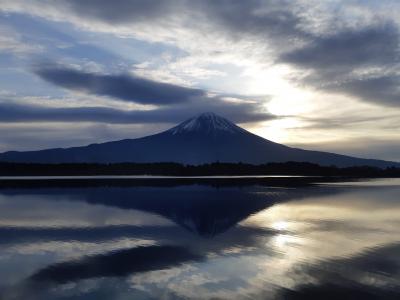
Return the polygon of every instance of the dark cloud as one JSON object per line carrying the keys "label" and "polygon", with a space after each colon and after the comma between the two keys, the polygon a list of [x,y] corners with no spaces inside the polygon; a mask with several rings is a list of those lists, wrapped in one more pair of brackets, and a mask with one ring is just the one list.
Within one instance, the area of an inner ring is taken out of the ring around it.
{"label": "dark cloud", "polygon": [[338,92],[353,96],[354,96],[368,102],[393,106],[400,106],[400,76],[396,75],[390,76],[385,76],[361,79],[356,79],[336,84],[330,84],[325,86],[325,89],[334,92]]}
{"label": "dark cloud", "polygon": [[119,75],[107,75],[80,71],[57,65],[35,66],[34,72],[43,79],[51,83],[64,88],[72,90],[85,92],[91,94],[109,96],[122,100],[144,104],[150,104],[163,105],[187,102],[192,100],[196,97],[201,97],[205,96],[204,90],[183,87],[171,84],[158,82],[147,79],[125,74]]}
{"label": "dark cloud", "polygon": [[329,92],[346,94],[365,101],[383,105],[396,106],[400,105],[400,76],[393,71],[400,62],[400,54],[399,50],[400,36],[398,29],[392,24],[385,23],[372,27],[340,31],[333,35],[317,37],[310,43],[303,47],[281,55],[279,61],[292,64],[307,70],[309,74],[299,80],[304,84]]}
{"label": "dark cloud", "polygon": [[143,123],[145,119],[140,112],[134,111],[128,111],[104,107],[49,107],[38,105],[25,105],[10,103],[2,103],[0,106],[0,116],[1,122],[73,122],[77,121],[92,122],[97,122],[116,123],[120,124],[129,123],[133,124],[138,123]]}
{"label": "dark cloud", "polygon": [[195,7],[199,8],[200,12],[212,22],[217,25],[225,31],[237,37],[241,34],[250,34],[261,37],[269,36],[275,38],[284,39],[304,37],[308,35],[299,26],[302,21],[301,16],[295,12],[293,3],[285,0],[281,1],[269,0],[265,1],[253,0],[244,1],[236,0],[227,0],[219,1],[207,0],[205,1],[197,1]]}
{"label": "dark cloud", "polygon": [[233,96],[240,101],[232,102],[225,100],[225,97],[233,97],[229,95],[208,96],[205,90],[183,87],[176,85],[163,83],[138,77],[123,75],[107,75],[85,72],[68,68],[60,65],[46,64],[42,67],[35,67],[33,71],[42,78],[63,88],[85,92],[89,94],[106,95],[122,100],[144,104],[154,104],[160,106],[156,109],[143,111],[135,110],[124,110],[107,107],[48,107],[32,105],[22,105],[6,101],[0,102],[0,114],[2,122],[47,121],[57,121],[61,122],[74,121],[81,121],[115,123],[129,123],[133,124],[148,123],[175,123],[180,122],[192,116],[205,111],[212,111],[239,123],[264,121],[275,117],[267,112],[261,106],[266,98],[255,97],[252,101],[249,97]]}
{"label": "dark cloud", "polygon": [[399,61],[399,54],[398,50],[399,42],[399,35],[397,30],[394,25],[388,24],[384,24],[378,26],[338,32],[332,35],[316,37],[313,41],[302,48],[281,55],[280,60],[287,63],[291,63],[300,66],[317,70],[345,68],[347,70],[351,69],[355,67],[392,64],[393,63]]}
{"label": "dark cloud", "polygon": [[148,19],[161,18],[172,14],[179,8],[179,4],[184,1],[176,0],[166,0],[162,1],[156,0],[115,0],[111,1],[105,0],[70,0],[66,1],[62,1],[64,7],[83,17],[95,19],[108,23],[114,24],[129,23],[144,21]]}
{"label": "dark cloud", "polygon": [[106,107],[49,107],[38,105],[31,105],[0,102],[0,122],[91,122],[125,124],[160,123],[169,123],[174,124],[185,120],[196,114],[206,111],[213,111],[239,123],[263,121],[275,118],[273,115],[260,111],[257,105],[245,103],[243,104],[235,104],[227,103],[217,98],[218,99],[210,99],[197,104],[182,106],[156,109],[152,110],[125,110]]}

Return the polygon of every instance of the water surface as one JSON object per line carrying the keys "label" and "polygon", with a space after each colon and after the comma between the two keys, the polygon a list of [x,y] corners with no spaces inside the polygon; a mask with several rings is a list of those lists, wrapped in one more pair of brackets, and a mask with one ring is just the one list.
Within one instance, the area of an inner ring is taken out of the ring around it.
{"label": "water surface", "polygon": [[400,299],[400,179],[354,181],[328,180],[321,178],[237,178],[230,181],[225,178],[194,179],[190,180],[164,179],[140,180],[136,178],[114,179],[100,178],[96,179],[58,179],[60,180],[0,181],[0,299],[241,299]]}

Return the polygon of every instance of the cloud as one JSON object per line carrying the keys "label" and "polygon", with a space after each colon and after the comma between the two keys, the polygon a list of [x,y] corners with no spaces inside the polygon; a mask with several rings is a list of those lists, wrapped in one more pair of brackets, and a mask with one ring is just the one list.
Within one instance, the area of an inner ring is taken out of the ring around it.
{"label": "cloud", "polygon": [[172,107],[149,110],[125,110],[106,107],[52,107],[40,105],[20,104],[14,103],[0,102],[0,122],[91,122],[123,124],[162,123],[169,123],[174,124],[185,120],[196,114],[206,111],[211,110],[221,114],[234,121],[239,123],[254,122],[275,118],[276,117],[266,112],[262,112],[257,105],[250,103],[237,103],[233,104],[222,100],[218,98],[211,98],[199,103],[183,106]]}
{"label": "cloud", "polygon": [[335,33],[331,35],[315,37],[313,41],[303,47],[288,53],[282,54],[280,58],[283,62],[290,63],[315,70],[322,70],[327,69],[332,70],[337,70],[343,68],[350,70],[355,67],[392,64],[394,62],[399,61],[399,54],[398,50],[399,40],[399,36],[397,28],[392,24],[382,24],[374,27],[370,27],[358,29],[350,29]]}
{"label": "cloud", "polygon": [[50,107],[26,104],[22,105],[14,102],[0,101],[0,114],[3,122],[44,121],[64,122],[69,121],[81,121],[136,124],[143,123],[175,123],[180,122],[192,116],[205,111],[212,111],[239,123],[253,122],[269,120],[276,117],[266,111],[262,104],[268,97],[256,97],[252,98],[248,96],[217,94],[211,95],[204,90],[185,87],[129,75],[110,75],[86,72],[59,65],[36,66],[33,71],[43,79],[56,85],[70,90],[105,96],[110,96],[123,101],[135,102],[141,104],[152,104],[158,106],[153,110],[126,110],[109,107]]}
{"label": "cloud", "polygon": [[36,105],[8,103],[0,103],[0,110],[1,122],[73,122],[77,121],[92,122],[101,122],[122,124],[127,123],[133,124],[143,122],[142,112],[116,109],[105,107],[49,107],[40,105]]}
{"label": "cloud", "polygon": [[[237,40],[252,38],[260,39],[263,46],[267,42],[265,37],[274,37],[274,42],[269,46],[276,45],[277,40],[281,41],[280,46],[285,46],[290,38],[291,42],[307,35],[300,24],[305,20],[300,12],[301,6],[298,1],[279,0],[252,0],[242,1],[232,0],[216,1],[210,0],[198,1],[180,0],[150,1],[130,0],[119,0],[111,2],[105,0],[69,1],[63,0],[55,2],[47,1],[48,5],[43,5],[43,1],[9,0],[4,0],[3,10],[10,12],[22,12],[37,15],[52,20],[71,22],[81,28],[99,32],[110,32],[117,35],[130,36],[139,36],[148,40],[183,44],[190,47],[186,39],[193,40],[191,33],[198,32],[202,38],[216,32],[222,40],[226,38]],[[216,45],[208,45],[207,48],[211,48]]]}
{"label": "cloud", "polygon": [[143,78],[125,74],[117,75],[109,75],[85,72],[58,65],[46,65],[44,66],[36,66],[33,71],[41,78],[53,84],[70,90],[86,92],[90,94],[114,97],[121,100],[145,104],[167,105],[168,104],[180,103],[192,101],[196,97],[201,97],[205,96],[204,90],[183,87],[171,84],[158,82]]}
{"label": "cloud", "polygon": [[391,22],[363,28],[342,30],[331,35],[317,37],[310,43],[301,48],[282,54],[279,58],[281,62],[292,64],[308,72],[306,76],[300,79],[302,83],[328,92],[345,94],[356,98],[360,100],[381,105],[400,106],[400,76],[396,70],[400,62],[400,36],[398,28]]}
{"label": "cloud", "polygon": [[299,37],[306,33],[298,26],[302,21],[301,15],[296,13],[295,9],[298,5],[290,1],[277,1],[273,0],[261,1],[257,0],[239,1],[218,1],[208,0],[206,1],[197,1],[194,7],[198,7],[203,15],[216,25],[219,26],[235,36],[239,33],[242,34],[251,34],[264,37],[269,35],[270,37],[287,39],[291,37]]}
{"label": "cloud", "polygon": [[357,79],[335,84],[335,83],[326,85],[324,89],[334,92],[338,92],[357,97],[358,98],[371,103],[380,104],[391,106],[400,106],[400,75],[386,75],[388,76],[375,77],[362,79],[364,78]]}
{"label": "cloud", "polygon": [[[252,56],[255,52],[260,64],[272,61],[291,65],[302,70],[301,77],[291,79],[308,87],[335,93],[344,93],[360,100],[383,105],[398,106],[398,92],[395,87],[398,83],[396,71],[399,64],[399,30],[395,18],[386,12],[384,5],[376,5],[376,13],[370,6],[362,7],[356,3],[347,6],[352,10],[346,10],[340,6],[340,0],[329,5],[323,4],[314,5],[298,1],[253,0],[245,1],[193,1],[179,0],[157,1],[119,0],[112,4],[108,1],[62,1],[45,8],[35,8],[34,13],[50,19],[69,21],[81,27],[91,30],[138,37],[150,41],[159,41],[177,46],[195,57],[199,48],[210,57],[212,52],[231,51],[236,53],[233,58]],[[164,102],[153,99],[134,99],[130,90],[121,87],[130,84],[131,79],[125,75],[113,76],[102,75],[95,78],[80,74],[84,79],[76,83],[43,71],[42,77],[54,83],[65,87],[88,91],[95,94],[104,94],[130,101],[138,101],[162,105]],[[204,96],[201,90],[180,90],[178,98],[171,92],[172,99],[163,101],[180,102],[188,101],[194,96]],[[371,96],[359,92],[358,86],[371,83],[381,85],[390,90]],[[26,7],[8,2],[6,8],[10,11],[26,11]],[[91,88],[82,87],[80,82],[87,84],[93,80],[94,84]],[[221,37],[210,45],[213,33]],[[235,41],[237,45],[233,51],[226,46]],[[110,86],[118,85],[117,91],[112,87],[102,84],[106,79]],[[246,42],[251,42],[251,50],[246,46]],[[231,63],[239,65],[239,60]]]}
{"label": "cloud", "polygon": [[4,53],[13,53],[14,55],[18,55],[25,54],[25,55],[37,53],[43,51],[43,47],[39,45],[31,44],[24,42],[21,37],[18,33],[5,27],[0,26],[0,50]]}
{"label": "cloud", "polygon": [[149,19],[158,18],[168,15],[174,12],[178,6],[179,3],[184,1],[174,0],[167,0],[163,1],[153,0],[148,0],[144,1],[140,0],[115,0],[111,2],[106,0],[88,0],[84,1],[76,0],[61,1],[62,5],[76,14],[86,18],[92,18],[113,24],[124,23],[131,23],[141,21],[145,21]]}
{"label": "cloud", "polygon": [[[338,129],[344,129],[349,130],[350,127],[360,126],[361,127],[368,128],[372,127],[377,128],[379,127],[383,129],[397,129],[400,125],[400,121],[396,112],[392,113],[382,114],[372,114],[365,111],[357,114],[352,114],[348,113],[341,116],[326,118],[328,117],[299,117],[300,120],[306,122],[304,128],[313,129],[333,130]],[[388,121],[387,125],[381,121]]]}
{"label": "cloud", "polygon": [[[36,9],[36,13],[44,15],[54,15],[55,11],[62,12],[69,11],[63,18],[67,20],[70,15],[80,17],[82,23],[93,20],[113,25],[144,23],[152,23],[162,20],[170,20],[169,25],[180,24],[179,20],[191,20],[189,27],[194,25],[192,17],[208,19],[212,23],[228,29],[233,33],[241,32],[265,33],[269,32],[277,35],[299,33],[301,30],[298,24],[302,18],[293,8],[298,8],[300,4],[286,0],[282,1],[272,0],[249,0],[245,1],[229,0],[220,1],[206,0],[199,1],[179,0],[167,0],[163,1],[151,0],[146,1],[136,0],[116,0],[111,2],[106,0],[62,0],[55,3],[51,2],[51,7]],[[14,3],[15,1],[6,1],[6,9],[11,10],[25,10],[22,6],[29,7],[29,2],[21,0]]]}

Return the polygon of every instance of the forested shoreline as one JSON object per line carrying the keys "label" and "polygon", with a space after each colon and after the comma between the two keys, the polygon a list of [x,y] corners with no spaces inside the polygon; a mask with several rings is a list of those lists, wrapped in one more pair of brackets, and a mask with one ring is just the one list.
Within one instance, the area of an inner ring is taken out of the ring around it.
{"label": "forested shoreline", "polygon": [[218,162],[209,164],[197,165],[185,165],[177,163],[123,163],[105,164],[83,163],[53,164],[23,163],[18,163],[0,162],[0,176],[83,176],[106,175],[154,175],[177,176],[201,176],[224,175],[293,175],[316,176],[346,176],[369,177],[400,177],[400,168],[389,168],[383,169],[366,166],[339,168],[335,166],[322,166],[315,164],[303,162],[270,163],[258,165],[239,163],[224,163]]}

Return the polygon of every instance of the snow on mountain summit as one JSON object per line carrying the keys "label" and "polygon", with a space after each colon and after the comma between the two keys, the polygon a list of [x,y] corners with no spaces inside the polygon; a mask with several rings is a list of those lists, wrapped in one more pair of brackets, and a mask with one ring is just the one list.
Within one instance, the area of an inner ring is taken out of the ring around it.
{"label": "snow on mountain summit", "polygon": [[244,132],[246,131],[228,120],[211,112],[206,112],[187,120],[176,126],[167,131],[168,132],[174,135],[178,134],[193,133],[213,134],[222,133],[235,133]]}

